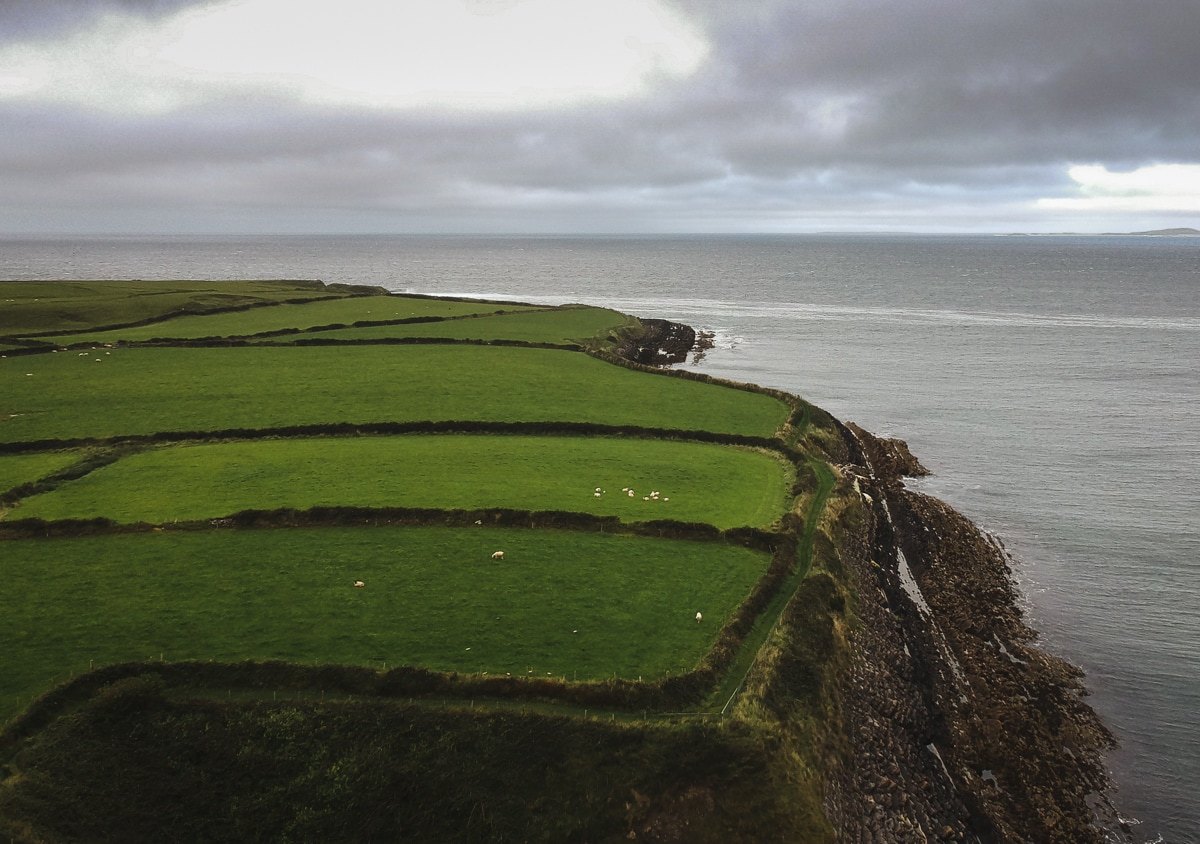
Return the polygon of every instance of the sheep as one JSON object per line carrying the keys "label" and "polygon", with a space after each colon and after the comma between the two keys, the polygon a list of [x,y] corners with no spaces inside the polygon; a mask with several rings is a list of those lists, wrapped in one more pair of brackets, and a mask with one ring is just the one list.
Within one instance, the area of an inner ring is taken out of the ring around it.
{"label": "sheep", "polygon": [[695,616],[695,619],[698,624],[702,622],[703,618],[702,613],[698,611]]}
{"label": "sheep", "polygon": [[361,588],[365,587],[364,581],[360,580],[356,580],[353,585],[356,588]]}
{"label": "sheep", "polygon": [[503,550],[498,550],[493,552],[491,556],[491,560],[503,560],[505,555]]}

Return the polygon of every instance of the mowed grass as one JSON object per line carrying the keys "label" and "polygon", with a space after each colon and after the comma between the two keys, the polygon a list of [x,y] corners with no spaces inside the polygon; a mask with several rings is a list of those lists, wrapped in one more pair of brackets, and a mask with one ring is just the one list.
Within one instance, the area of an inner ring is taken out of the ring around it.
{"label": "mowed grass", "polygon": [[0,419],[17,413],[0,426],[0,441],[26,441],[53,438],[103,437],[171,431],[258,428],[303,424],[424,420],[577,421],[769,436],[785,421],[789,407],[775,398],[732,388],[624,369],[575,352],[539,349],[431,345],[415,346],[196,348],[136,348],[50,354],[0,360]]}
{"label": "mowed grass", "polygon": [[[161,523],[219,517],[245,509],[302,508],[333,505],[462,509],[502,508],[573,511],[617,516],[628,521],[667,519],[714,524],[718,527],[768,526],[785,512],[792,469],[775,454],[745,448],[675,441],[586,437],[459,435],[417,435],[411,436],[246,441],[158,448],[129,456],[49,492],[25,499],[8,518],[37,517],[47,519],[108,517],[118,521]],[[657,490],[658,500],[643,500]],[[621,490],[631,486],[634,497]]]}
{"label": "mowed grass", "polygon": [[589,307],[565,307],[508,314],[457,319],[440,322],[325,330],[296,336],[272,338],[273,342],[293,342],[298,339],[322,339],[353,340],[418,337],[491,340],[500,339],[550,343],[574,343],[605,337],[610,333],[637,325],[637,319],[609,309]]}
{"label": "mowed grass", "polygon": [[0,335],[19,335],[27,332],[64,331],[136,321],[159,316],[183,309],[197,311],[269,301],[346,295],[345,291],[327,288],[315,282],[268,281],[22,281],[0,283]]}
{"label": "mowed grass", "polygon": [[188,338],[244,336],[290,328],[304,329],[331,324],[348,324],[358,321],[377,321],[431,316],[450,317],[479,313],[491,313],[501,310],[522,310],[528,306],[415,298],[396,295],[354,297],[297,304],[286,304],[225,313],[182,316],[144,326],[58,336],[53,341],[62,345],[84,342],[107,343],[123,340],[133,341],[160,338]]}
{"label": "mowed grass", "polygon": [[78,461],[82,455],[80,451],[52,451],[17,454],[0,454],[0,492],[4,492],[24,484],[39,480]]}
{"label": "mowed grass", "polygon": [[[650,678],[689,669],[709,649],[724,618],[744,599],[767,565],[767,556],[735,546],[615,535],[483,528],[328,528],[279,530],[178,532],[61,539],[11,540],[0,543],[0,642],[4,643],[4,671],[0,672],[0,722],[13,715],[35,695],[91,665],[146,659],[267,659],[376,666],[410,664],[444,670],[587,679],[613,676]],[[492,562],[490,552],[503,549],[504,562]],[[704,624],[694,622],[696,611],[704,612]]]}

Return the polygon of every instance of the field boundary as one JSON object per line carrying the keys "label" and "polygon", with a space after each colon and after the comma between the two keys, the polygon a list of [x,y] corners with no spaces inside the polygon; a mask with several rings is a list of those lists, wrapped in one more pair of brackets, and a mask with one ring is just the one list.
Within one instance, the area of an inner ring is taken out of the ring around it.
{"label": "field boundary", "polygon": [[506,422],[483,420],[422,420],[418,421],[365,423],[343,422],[261,428],[234,428],[203,431],[171,431],[107,437],[60,438],[25,441],[0,442],[0,454],[8,454],[82,448],[105,448],[156,444],[240,440],[408,435],[413,434],[499,434],[546,436],[603,436],[674,440],[768,449],[776,452],[796,463],[804,458],[795,448],[777,438],[689,429],[678,429],[568,421],[528,422]]}

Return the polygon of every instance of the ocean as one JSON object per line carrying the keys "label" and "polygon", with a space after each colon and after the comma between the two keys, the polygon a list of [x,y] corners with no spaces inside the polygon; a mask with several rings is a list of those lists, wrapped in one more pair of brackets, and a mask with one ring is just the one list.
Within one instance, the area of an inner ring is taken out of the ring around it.
{"label": "ocean", "polygon": [[338,236],[31,239],[0,241],[0,279],[177,278],[307,278],[381,285],[396,291],[603,304],[639,315],[679,320],[716,333],[716,347],[696,367],[713,374],[788,389],[876,433],[905,439],[934,475],[911,485],[943,498],[1002,539],[1017,558],[1015,573],[1044,646],[1085,669],[1092,703],[1117,736],[1121,747],[1111,756],[1119,807],[1143,841],[1200,841],[1200,399],[1200,238],[982,236],[766,236],[520,237]]}

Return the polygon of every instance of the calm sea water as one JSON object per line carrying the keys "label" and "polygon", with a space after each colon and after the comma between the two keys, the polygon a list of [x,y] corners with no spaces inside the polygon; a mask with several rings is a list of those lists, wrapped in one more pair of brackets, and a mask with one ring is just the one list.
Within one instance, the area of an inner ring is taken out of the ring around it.
{"label": "calm sea water", "polygon": [[772,236],[641,238],[293,237],[106,239],[0,241],[0,278],[308,278],[382,285],[394,290],[604,304],[637,314],[678,319],[717,332],[718,345],[701,365],[706,371],[798,392],[839,416],[885,435],[904,437],[936,475],[918,486],[944,498],[1004,539],[1020,560],[1016,572],[1046,646],[1086,668],[1092,701],[1122,742],[1112,759],[1123,813],[1140,820],[1140,836],[1173,842],[1200,841],[1200,368],[1200,238]]}

